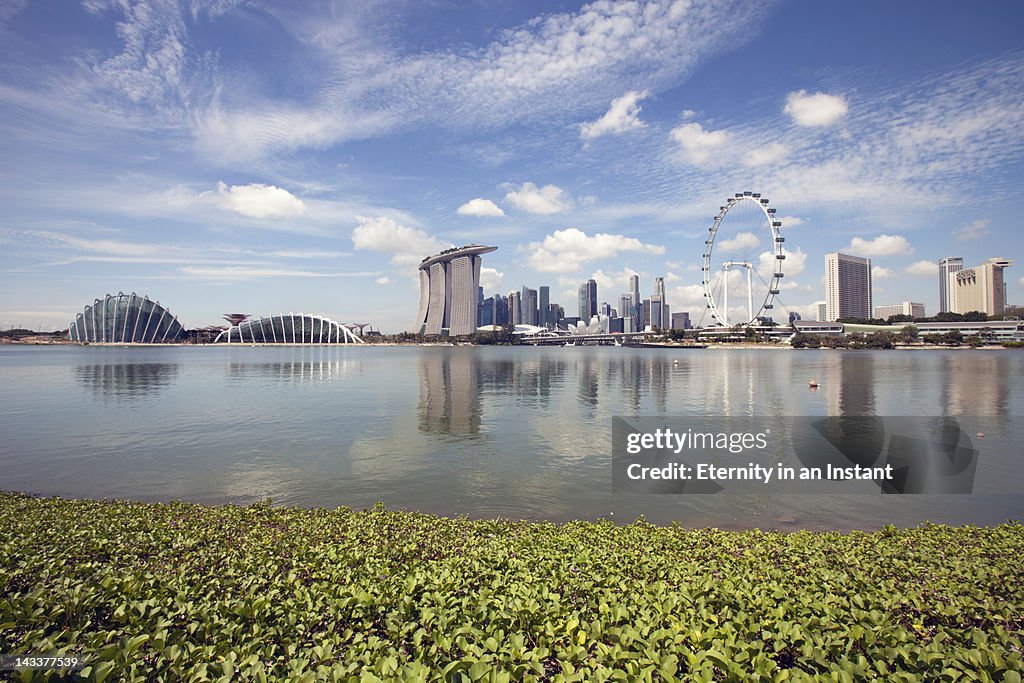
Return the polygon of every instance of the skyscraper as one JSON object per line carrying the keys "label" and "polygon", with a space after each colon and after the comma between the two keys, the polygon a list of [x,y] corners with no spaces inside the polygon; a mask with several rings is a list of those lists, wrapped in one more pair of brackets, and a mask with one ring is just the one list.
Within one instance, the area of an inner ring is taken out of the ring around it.
{"label": "skyscraper", "polygon": [[633,273],[629,279],[633,308],[631,314],[635,322],[639,320],[641,316],[641,303],[639,283],[639,275]]}
{"label": "skyscraper", "polygon": [[549,319],[550,291],[548,286],[539,286],[539,292],[538,311],[539,315],[537,324],[540,326],[545,327],[551,322]]}
{"label": "skyscraper", "polygon": [[579,316],[581,321],[589,321],[593,316],[597,315],[598,306],[597,295],[597,284],[595,280],[591,279],[580,285],[579,292]]}
{"label": "skyscraper", "polygon": [[467,335],[475,332],[478,312],[479,282],[482,254],[494,251],[498,247],[478,245],[469,245],[451,249],[423,259],[419,267],[421,294],[415,329],[420,335]]}
{"label": "skyscraper", "polygon": [[962,313],[981,311],[990,316],[1000,315],[1004,312],[1006,303],[1006,293],[1003,270],[1012,265],[1012,261],[1002,258],[991,258],[981,265],[951,273],[949,280],[948,303],[951,312]]}
{"label": "skyscraper", "polygon": [[963,261],[962,257],[946,257],[939,260],[939,313],[952,311],[949,299],[950,279],[950,275],[963,270]]}
{"label": "skyscraper", "polygon": [[521,324],[537,326],[538,322],[538,294],[536,290],[523,286],[522,291],[522,315]]}
{"label": "skyscraper", "polygon": [[835,252],[826,255],[826,317],[828,321],[835,321],[846,318],[872,318],[872,304],[871,259]]}
{"label": "skyscraper", "polygon": [[509,323],[512,325],[519,325],[523,323],[522,308],[522,297],[521,292],[517,291],[509,292]]}

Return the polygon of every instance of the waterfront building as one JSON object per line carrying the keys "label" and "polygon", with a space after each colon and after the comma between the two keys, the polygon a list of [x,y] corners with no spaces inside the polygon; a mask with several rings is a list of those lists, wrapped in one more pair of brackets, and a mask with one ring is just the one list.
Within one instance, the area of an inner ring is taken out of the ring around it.
{"label": "waterfront building", "polygon": [[631,314],[634,320],[639,320],[641,317],[641,303],[639,283],[639,275],[635,274],[630,276],[629,281],[633,307]]}
{"label": "waterfront building", "polygon": [[495,319],[494,324],[501,327],[510,324],[509,311],[509,298],[500,294],[494,294],[495,304]]}
{"label": "waterfront building", "polygon": [[795,321],[803,319],[799,312],[794,311],[790,311],[788,316],[789,322],[792,325]]}
{"label": "waterfront building", "polygon": [[550,313],[550,290],[549,286],[539,286],[538,314],[538,325],[542,327],[548,327],[550,321],[549,317]]}
{"label": "waterfront building", "polygon": [[816,321],[826,321],[827,313],[827,305],[825,301],[819,301],[812,304],[815,306],[816,314]]}
{"label": "waterfront building", "polygon": [[495,305],[495,296],[485,298],[479,306],[478,322],[478,327],[489,326],[495,325],[496,314]]}
{"label": "waterfront building", "polygon": [[915,323],[921,338],[927,335],[945,335],[951,332],[959,332],[963,337],[976,336],[995,342],[1024,341],[1024,321],[1018,320],[996,320],[994,321],[960,322],[925,322]]}
{"label": "waterfront building", "polygon": [[909,316],[915,319],[926,317],[925,308],[924,304],[906,301],[899,304],[889,305],[882,305],[874,307],[874,318],[879,319],[887,319],[892,316],[897,315],[902,315]]}
{"label": "waterfront building", "polygon": [[549,329],[557,329],[562,320],[565,318],[564,308],[560,305],[556,303],[549,304],[547,321]]}
{"label": "waterfront building", "polygon": [[872,314],[872,296],[871,263],[870,259],[835,252],[826,255],[826,317],[829,322],[845,318],[870,318]]}
{"label": "waterfront building", "polygon": [[68,336],[71,341],[93,343],[167,343],[179,341],[184,336],[185,330],[175,316],[157,301],[152,301],[146,296],[141,297],[135,293],[127,294],[120,292],[116,295],[107,294],[103,299],[96,299],[68,324]]}
{"label": "waterfront building", "polygon": [[350,327],[319,315],[287,313],[287,314],[248,319],[223,331],[215,338],[214,343],[247,343],[270,344],[280,343],[293,344],[336,344],[363,343],[362,339],[354,333]]}
{"label": "waterfront building", "polygon": [[513,291],[508,294],[509,302],[509,323],[512,325],[518,325],[523,323],[522,312],[522,296],[520,291]]}
{"label": "waterfront building", "polygon": [[521,299],[522,313],[521,324],[534,326],[538,326],[538,292],[523,285]]}
{"label": "waterfront building", "polygon": [[676,330],[684,330],[691,329],[692,325],[689,313],[687,312],[679,312],[671,314],[671,329]]}
{"label": "waterfront building", "polygon": [[950,284],[950,276],[955,273],[963,270],[963,261],[962,257],[946,257],[939,260],[939,313],[951,311],[949,298]]}
{"label": "waterfront building", "polygon": [[609,318],[609,333],[621,333],[625,332],[624,323],[625,323],[625,319],[621,317],[616,316]]}
{"label": "waterfront building", "polygon": [[579,317],[583,320],[587,320],[598,314],[597,289],[597,284],[595,280],[591,279],[580,285],[579,292]]}
{"label": "waterfront building", "polygon": [[494,251],[498,247],[479,245],[468,245],[461,247],[453,248],[423,259],[419,267],[420,281],[420,303],[415,329],[420,335],[467,335],[475,332],[479,293],[479,284],[482,254]]}
{"label": "waterfront building", "polygon": [[991,258],[981,265],[951,273],[949,277],[948,302],[950,312],[961,313],[980,311],[992,316],[1003,314],[1006,303],[1006,291],[1003,270],[1012,265],[1012,261],[1002,258]]}

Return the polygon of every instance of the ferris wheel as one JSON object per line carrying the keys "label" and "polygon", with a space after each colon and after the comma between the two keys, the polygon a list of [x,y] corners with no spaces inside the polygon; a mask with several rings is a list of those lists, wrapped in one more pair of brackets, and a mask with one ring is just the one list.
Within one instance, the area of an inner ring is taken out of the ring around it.
{"label": "ferris wheel", "polygon": [[728,198],[716,216],[705,243],[702,274],[707,309],[721,326],[754,324],[773,308],[774,297],[779,294],[785,256],[783,246],[785,239],[781,234],[782,223],[775,217],[776,209],[769,206],[769,200],[758,193],[747,191]]}

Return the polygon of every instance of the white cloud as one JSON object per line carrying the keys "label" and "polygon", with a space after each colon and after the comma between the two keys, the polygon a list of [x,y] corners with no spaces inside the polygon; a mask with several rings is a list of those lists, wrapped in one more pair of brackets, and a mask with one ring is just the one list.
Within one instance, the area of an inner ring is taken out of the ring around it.
{"label": "white cloud", "polygon": [[629,91],[621,97],[612,100],[609,110],[600,118],[592,122],[584,123],[581,127],[581,139],[588,140],[609,134],[618,134],[646,126],[638,117],[641,110],[638,103],[649,95],[649,91]]}
{"label": "white cloud", "polygon": [[[798,248],[792,251],[784,248],[783,253],[786,257],[782,262],[782,270],[784,277],[779,286],[784,289],[791,289],[800,286],[792,279],[803,273],[806,267],[807,253]],[[773,251],[764,251],[759,256],[758,272],[764,281],[768,281],[776,271],[776,260]]]}
{"label": "white cloud", "polygon": [[805,223],[804,219],[796,216],[782,216],[775,219],[782,223],[782,228],[790,228],[799,226]]}
{"label": "white cloud", "polygon": [[383,276],[376,279],[375,283],[379,285],[388,285],[393,281],[387,276]]}
{"label": "white cloud", "polygon": [[870,240],[854,237],[849,245],[840,251],[863,257],[871,257],[897,255],[904,255],[912,253],[913,249],[909,242],[903,236],[884,234]]}
{"label": "white cloud", "polygon": [[842,96],[832,95],[820,92],[809,94],[805,90],[789,93],[784,110],[797,125],[807,127],[818,127],[834,125],[848,113],[848,106],[846,101]]}
{"label": "white cloud", "polygon": [[788,147],[781,143],[770,143],[772,144],[757,148],[749,152],[744,160],[744,164],[749,167],[755,167],[773,163],[783,160],[788,155],[789,151]]}
{"label": "white cloud", "polygon": [[665,282],[670,283],[677,282],[683,280],[682,277],[670,271],[665,274]]}
{"label": "white cloud", "polygon": [[[698,283],[693,285],[682,285],[671,288],[667,292],[668,302],[674,311],[681,309],[690,308],[691,316],[695,324],[700,319],[700,315],[703,311],[706,305],[706,299],[704,296],[704,287]],[[701,309],[696,311],[693,309]]]}
{"label": "white cloud", "polygon": [[896,275],[895,270],[881,266],[872,266],[872,280],[878,280],[890,278]]}
{"label": "white cloud", "polygon": [[485,292],[499,291],[503,279],[504,273],[490,267],[482,266],[480,274],[480,285],[484,288]]}
{"label": "white cloud", "polygon": [[665,246],[646,244],[637,239],[624,236],[620,234],[596,234],[591,236],[576,228],[567,228],[547,235],[542,242],[530,243],[527,249],[531,252],[528,258],[528,265],[537,271],[552,272],[571,272],[579,270],[584,262],[614,257],[624,252],[633,252],[653,254],[664,254]]}
{"label": "white cloud", "polygon": [[502,187],[509,190],[504,199],[520,210],[535,214],[551,214],[560,213],[570,209],[575,205],[572,197],[563,189],[551,184],[538,188],[533,182],[525,182],[517,190],[515,185],[509,184]]}
{"label": "white cloud", "polygon": [[278,218],[302,215],[306,209],[304,202],[284,189],[271,185],[255,184],[229,186],[222,182],[218,182],[217,191],[218,203],[222,208],[233,211],[244,216],[256,218]]}
{"label": "white cloud", "polygon": [[695,164],[702,164],[711,158],[715,150],[720,148],[729,141],[729,134],[723,130],[714,131],[706,130],[698,122],[683,124],[673,129],[670,134],[671,139],[678,143],[682,149],[685,159]]}
{"label": "white cloud", "polygon": [[751,232],[742,232],[736,234],[733,238],[719,241],[715,240],[715,247],[726,252],[740,252],[757,247],[760,243],[760,239]]}
{"label": "white cloud", "polygon": [[371,218],[361,217],[361,223],[353,230],[351,238],[355,249],[388,253],[392,254],[392,263],[399,265],[415,265],[424,258],[452,246],[420,229],[407,227],[399,224],[390,218],[382,217]]}
{"label": "white cloud", "polygon": [[953,233],[955,238],[959,240],[971,240],[986,236],[990,233],[989,227],[992,221],[985,219],[979,219],[973,221],[967,225]]}
{"label": "white cloud", "polygon": [[939,272],[939,267],[937,263],[925,260],[920,260],[909,265],[905,270],[906,273],[912,275],[926,277],[937,276]]}
{"label": "white cloud", "polygon": [[457,208],[456,213],[462,215],[483,217],[496,216],[505,216],[504,211],[489,199],[481,198],[471,199]]}

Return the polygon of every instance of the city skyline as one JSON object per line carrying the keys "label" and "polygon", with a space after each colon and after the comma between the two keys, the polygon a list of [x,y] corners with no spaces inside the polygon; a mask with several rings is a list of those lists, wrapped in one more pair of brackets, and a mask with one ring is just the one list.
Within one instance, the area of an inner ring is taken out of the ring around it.
{"label": "city skyline", "polygon": [[[1024,53],[1017,33],[1024,7],[1011,1],[972,6],[918,2],[829,6],[810,3],[482,3],[470,6],[312,4],[304,10],[229,2],[159,2],[62,4],[59,22],[46,3],[9,3],[0,12],[0,149],[5,217],[0,223],[1,325],[61,330],[89,303],[109,292],[136,292],[171,307],[189,329],[218,323],[225,310],[246,310],[257,316],[304,309],[338,320],[369,320],[386,332],[406,331],[417,314],[417,263],[425,256],[468,241],[500,245],[479,275],[488,294],[544,282],[550,300],[575,311],[579,284],[593,278],[603,301],[615,306],[634,272],[645,284],[664,276],[665,302],[699,324],[704,307],[699,268],[703,239],[723,198],[748,189],[772,197],[787,237],[784,283],[772,315],[781,322],[793,311],[811,320],[824,293],[822,255],[836,251],[872,259],[873,298],[880,303],[914,301],[939,311],[938,260],[953,254],[972,267],[998,256],[1017,261],[1023,245],[1015,209],[1024,183]],[[1005,281],[1009,304],[1024,303],[1024,274],[1009,269]]]}

